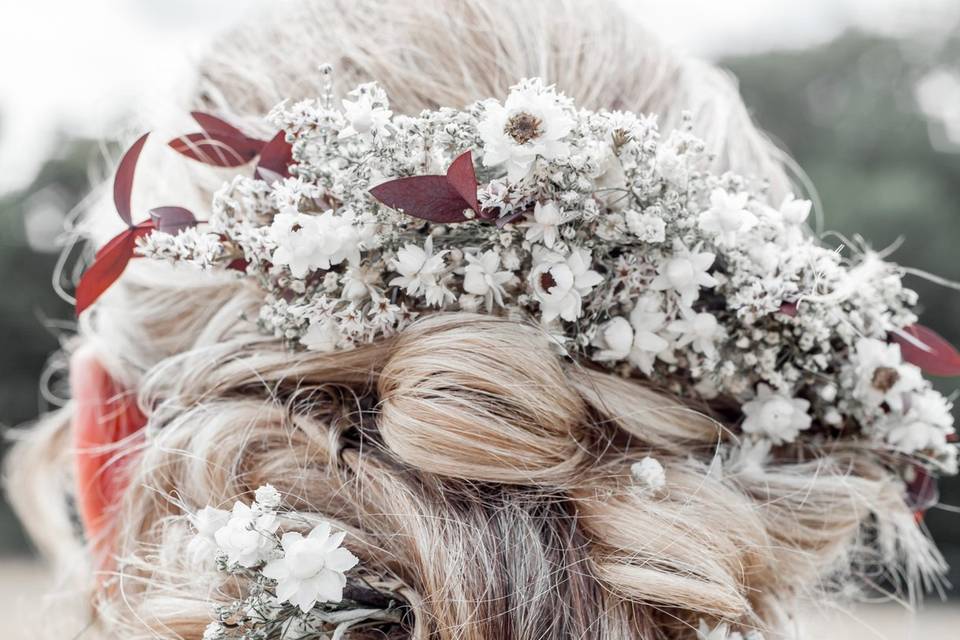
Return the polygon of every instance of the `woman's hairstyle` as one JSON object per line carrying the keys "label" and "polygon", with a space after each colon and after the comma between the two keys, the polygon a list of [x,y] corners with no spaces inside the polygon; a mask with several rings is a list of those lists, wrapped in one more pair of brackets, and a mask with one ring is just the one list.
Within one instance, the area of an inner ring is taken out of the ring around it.
{"label": "woman's hairstyle", "polygon": [[[112,509],[111,571],[100,578],[81,560],[99,540],[81,540],[75,532],[69,474],[71,403],[46,417],[18,443],[7,463],[11,499],[40,549],[67,568],[93,606],[90,636],[200,638],[211,618],[211,602],[228,600],[229,587],[213,588],[187,550],[194,531],[190,516],[208,504],[225,508],[270,482],[298,512],[322,516],[349,533],[345,543],[368,571],[395,578],[411,612],[404,625],[350,632],[347,636],[427,639],[694,638],[701,620],[775,635],[788,627],[796,604],[829,595],[854,596],[858,585],[883,586],[908,597],[934,583],[944,564],[905,504],[903,483],[888,470],[884,456],[861,441],[805,447],[803,461],[772,459],[764,464],[726,445],[738,438],[711,407],[682,402],[666,391],[562,357],[542,328],[509,319],[463,313],[424,315],[397,335],[343,352],[291,351],[283,341],[260,333],[255,320],[263,293],[240,279],[209,275],[183,280],[140,260],[81,322],[66,350],[91,349],[117,383],[134,391],[147,420],[145,431],[118,444],[117,452],[135,450],[124,460],[127,488]],[[705,141],[717,170],[765,177],[772,203],[790,190],[789,160],[753,125],[729,74],[666,49],[612,2],[579,3],[572,0],[421,0],[386,4],[365,0],[316,0],[280,4],[219,40],[200,64],[188,105],[171,105],[145,126],[180,133],[192,108],[210,112],[267,136],[262,116],[282,100],[320,95],[319,63],[332,62],[341,90],[375,79],[387,90],[393,111],[405,114],[502,95],[521,77],[543,76],[582,106],[656,114],[665,130],[680,126],[688,112],[694,133]],[[223,174],[199,165],[162,168],[163,158],[144,156],[153,179],[139,185],[138,198],[175,195],[199,213]],[[666,487],[657,493],[636,491],[629,469],[642,458],[655,457],[666,470]],[[103,196],[87,212],[81,230],[99,242],[108,236],[113,215]]]}

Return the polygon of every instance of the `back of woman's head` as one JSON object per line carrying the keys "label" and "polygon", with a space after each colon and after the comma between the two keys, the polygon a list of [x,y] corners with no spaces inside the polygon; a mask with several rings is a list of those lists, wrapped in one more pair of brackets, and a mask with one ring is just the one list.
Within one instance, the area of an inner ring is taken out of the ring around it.
{"label": "back of woman's head", "polygon": [[[146,262],[134,265],[82,322],[70,349],[92,352],[118,386],[136,394],[147,427],[121,443],[125,488],[110,509],[109,541],[85,541],[114,558],[106,578],[83,572],[97,627],[108,637],[201,637],[210,619],[210,602],[228,601],[230,587],[213,589],[188,551],[193,529],[190,516],[206,505],[226,507],[269,482],[296,511],[324,517],[349,533],[345,545],[410,608],[401,624],[355,627],[347,636],[444,639],[693,638],[700,620],[777,634],[801,599],[847,590],[859,571],[879,565],[909,588],[939,569],[939,558],[915,525],[897,482],[872,452],[853,443],[808,450],[806,460],[756,462],[748,453],[719,459],[732,434],[711,407],[682,403],[666,391],[564,358],[543,329],[511,319],[461,313],[425,315],[395,336],[343,352],[291,351],[283,340],[262,334],[255,323],[263,294],[244,281],[205,274],[187,280]],[[317,0],[280,5],[220,40],[201,63],[190,105],[163,110],[149,128],[182,132],[189,109],[202,109],[265,136],[263,115],[283,99],[315,96],[324,91],[317,64],[332,62],[339,89],[376,79],[385,88],[394,111],[407,114],[501,95],[520,78],[541,75],[584,106],[658,114],[663,129],[681,125],[684,111],[713,155],[714,169],[765,178],[771,202],[790,189],[782,157],[751,123],[731,79],[719,69],[669,52],[612,3],[491,0],[423,0],[400,3]],[[71,404],[27,435],[11,459],[12,495],[39,545],[62,560],[67,559],[69,482],[64,482]],[[194,203],[206,201],[224,173],[195,165],[188,180],[149,181],[168,200],[172,189]],[[663,488],[638,490],[630,466],[646,457],[656,458],[667,471]],[[104,207],[94,207],[85,221],[91,236],[102,239],[110,232]],[[174,159],[146,158],[140,174],[174,175]],[[137,198],[155,200],[142,179]]]}

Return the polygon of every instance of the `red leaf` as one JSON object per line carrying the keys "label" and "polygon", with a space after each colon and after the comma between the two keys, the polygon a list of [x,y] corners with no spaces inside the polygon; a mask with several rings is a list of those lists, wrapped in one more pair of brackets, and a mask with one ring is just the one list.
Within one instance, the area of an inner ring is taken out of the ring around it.
{"label": "red leaf", "polygon": [[139,138],[125,153],[118,166],[114,180],[114,200],[117,211],[120,217],[128,226],[132,225],[131,201],[133,181],[137,162],[149,133],[146,133]]}
{"label": "red leaf", "polygon": [[198,111],[192,111],[191,115],[197,123],[201,126],[202,130],[212,138],[219,140],[243,140],[247,142],[246,146],[252,147],[258,151],[266,144],[265,141],[250,137],[245,134],[234,126],[214,115]]}
{"label": "red leaf", "polygon": [[290,177],[289,168],[293,161],[292,154],[292,146],[286,140],[286,135],[285,131],[280,131],[268,142],[262,148],[260,152],[260,159],[254,173],[256,178],[272,182],[279,178]]}
{"label": "red leaf", "polygon": [[789,317],[796,317],[798,313],[798,306],[796,302],[783,302],[780,307],[779,312]]}
{"label": "red leaf", "polygon": [[167,206],[152,209],[150,213],[153,225],[156,229],[163,233],[174,234],[178,233],[184,229],[195,226],[197,223],[195,216],[186,208],[174,206]]}
{"label": "red leaf", "polygon": [[248,136],[232,125],[216,116],[195,110],[191,114],[201,127],[204,133],[189,134],[170,141],[168,145],[179,153],[194,160],[220,167],[236,167],[247,163],[257,156],[266,143],[259,139]]}
{"label": "red leaf", "polygon": [[456,158],[451,164],[447,171],[446,176],[448,181],[475,213],[481,213],[477,197],[477,182],[472,157],[472,153],[468,150]]}
{"label": "red leaf", "polygon": [[91,305],[120,277],[129,261],[133,257],[137,239],[153,231],[153,224],[149,221],[133,227],[129,227],[111,240],[96,253],[94,262],[83,274],[76,289],[76,312],[78,316]]}
{"label": "red leaf", "polygon": [[182,136],[168,142],[168,146],[179,153],[193,160],[218,167],[237,167],[246,164],[257,155],[258,149],[244,149],[244,139],[217,139],[205,133],[194,133]]}
{"label": "red leaf", "polygon": [[467,208],[479,213],[479,205],[477,201],[477,184],[473,165],[471,152],[467,151],[456,159],[449,168],[446,176],[430,175],[400,178],[389,181],[371,188],[370,193],[381,202],[408,215],[438,223],[456,223],[471,220],[463,213]]}
{"label": "red leaf", "polygon": [[915,324],[898,331],[893,332],[892,340],[900,345],[901,353],[904,360],[917,366],[930,375],[947,377],[960,376],[960,353],[953,346],[931,329],[919,324]]}

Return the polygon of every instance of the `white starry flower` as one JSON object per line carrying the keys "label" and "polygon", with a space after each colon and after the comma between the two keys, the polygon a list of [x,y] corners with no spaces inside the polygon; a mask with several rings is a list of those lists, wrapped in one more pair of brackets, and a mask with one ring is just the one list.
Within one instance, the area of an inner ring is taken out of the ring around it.
{"label": "white starry flower", "polygon": [[545,87],[540,80],[530,80],[514,86],[503,105],[493,99],[484,102],[484,113],[477,127],[483,143],[483,165],[490,166],[505,164],[510,182],[518,182],[528,175],[538,157],[548,160],[568,155],[569,145],[564,140],[570,133],[575,123],[562,96],[558,95],[552,87]]}
{"label": "white starry flower", "polygon": [[402,287],[408,296],[431,295],[432,300],[436,300],[438,295],[443,298],[442,291],[443,285],[438,282],[440,277],[446,269],[445,257],[449,250],[443,250],[436,254],[433,253],[433,238],[428,236],[423,247],[413,244],[406,244],[398,250],[395,258],[391,261],[390,267],[400,275],[388,282],[390,286]]}
{"label": "white starry flower", "polygon": [[356,100],[341,100],[347,125],[339,133],[338,137],[342,139],[355,136],[366,137],[373,135],[386,137],[390,135],[388,125],[393,114],[387,107],[387,105],[370,91],[364,91],[356,94]]}
{"label": "white starry flower", "polygon": [[812,202],[808,200],[800,200],[795,198],[793,194],[788,194],[784,199],[779,208],[781,218],[785,224],[796,226],[803,225],[810,213],[812,206]]}
{"label": "white starry flower", "polygon": [[700,287],[713,287],[718,283],[708,272],[715,259],[715,254],[707,252],[693,252],[678,244],[672,257],[658,267],[658,275],[650,284],[650,288],[654,290],[673,290],[679,294],[684,305],[689,307],[699,296]]}
{"label": "white starry flower", "polygon": [[906,393],[923,388],[924,382],[920,369],[914,365],[903,362],[899,345],[886,343],[873,338],[861,338],[856,343],[853,361],[856,380],[854,392],[858,399],[868,406],[875,407],[884,403],[894,411],[899,412],[904,408],[904,398]]}
{"label": "white starry flower", "polygon": [[675,320],[667,325],[668,330],[679,335],[675,345],[680,348],[690,345],[695,351],[711,358],[717,355],[716,342],[723,337],[724,331],[714,315],[706,312],[696,313],[689,312],[681,319]]}
{"label": "white starry flower", "polygon": [[665,239],[666,223],[661,217],[650,214],[645,214],[634,210],[626,211],[625,218],[628,229],[639,239],[644,242],[653,243],[662,243]]}
{"label": "white starry flower", "polygon": [[574,248],[566,258],[555,254],[550,254],[531,271],[530,281],[540,305],[543,322],[550,322],[558,317],[571,322],[581,316],[582,297],[590,293],[594,287],[602,282],[603,278],[598,272],[591,270],[591,256],[589,251],[581,248]]}
{"label": "white starry flower", "polygon": [[356,302],[374,296],[380,292],[378,286],[381,282],[381,270],[373,265],[368,264],[350,265],[342,276],[342,294],[344,298]]}
{"label": "white starry flower", "polygon": [[486,308],[489,313],[494,305],[503,306],[505,293],[504,286],[515,278],[512,272],[500,270],[500,256],[498,252],[493,250],[489,250],[480,255],[466,253],[467,265],[464,269],[463,289],[467,293],[483,297]]}
{"label": "white starry flower", "polygon": [[270,484],[265,484],[256,489],[255,494],[255,500],[258,505],[265,509],[276,509],[281,503],[281,496],[278,490]]}
{"label": "white starry flower", "polygon": [[666,323],[666,314],[662,312],[660,304],[655,296],[642,296],[637,302],[630,314],[630,321],[634,334],[633,343],[629,356],[630,361],[646,375],[651,375],[654,364],[658,356],[665,353],[670,347],[669,342],[657,333],[663,330]]}
{"label": "white starry flower", "polygon": [[711,192],[711,207],[699,215],[699,225],[700,229],[715,236],[719,243],[734,244],[737,239],[737,235],[753,227],[757,222],[756,216],[746,208],[749,197],[748,193],[743,192],[732,194],[724,189],[718,188]]}
{"label": "white starry flower", "polygon": [[214,537],[219,550],[226,554],[228,562],[248,568],[254,567],[267,560],[274,548],[272,535],[280,524],[273,514],[264,514],[251,508],[250,506],[238,501],[231,512],[229,520],[215,532]]}
{"label": "white starry flower", "polygon": [[630,353],[633,345],[634,335],[632,327],[626,318],[617,316],[611,319],[601,326],[598,336],[598,345],[600,349],[594,356],[594,360],[601,361],[617,361],[626,359]]}
{"label": "white starry flower", "polygon": [[297,532],[286,532],[281,539],[284,557],[268,562],[261,572],[264,576],[277,581],[276,595],[279,602],[288,602],[300,608],[303,613],[308,612],[319,602],[340,603],[343,597],[343,589],[346,584],[345,572],[355,567],[359,560],[348,550],[340,546],[345,536],[344,531],[332,535],[330,523],[322,522],[305,537]]}
{"label": "white starry flower", "polygon": [[810,404],[807,400],[791,397],[780,392],[775,392],[767,385],[762,383],[758,385],[756,397],[743,405],[742,410],[745,417],[742,426],[743,432],[768,439],[774,444],[783,444],[795,441],[800,432],[809,428],[812,420],[808,412]]}
{"label": "white starry flower", "polygon": [[725,622],[720,623],[714,627],[710,627],[702,618],[699,623],[696,640],[763,640],[763,635],[757,631],[753,630],[749,631],[745,637],[741,632],[730,630],[729,624]]}
{"label": "white starry flower", "polygon": [[563,216],[555,202],[551,201],[543,204],[535,203],[533,221],[526,223],[526,240],[533,242],[542,242],[547,248],[552,248],[557,240],[559,232],[558,230],[563,221]]}
{"label": "white starry flower", "polygon": [[660,491],[666,484],[666,479],[664,469],[660,462],[656,459],[651,457],[644,457],[643,459],[632,464],[630,468],[631,474],[635,482],[645,489],[652,492]]}
{"label": "white starry flower", "polygon": [[324,353],[328,353],[337,349],[341,342],[342,334],[340,327],[334,319],[330,318],[323,318],[310,323],[309,327],[300,338],[300,343],[309,350]]}
{"label": "white starry flower", "polygon": [[190,520],[196,531],[195,535],[188,544],[187,551],[193,561],[201,563],[214,560],[218,547],[215,540],[215,535],[218,530],[227,524],[230,518],[230,512],[208,506],[190,516]]}
{"label": "white starry flower", "polygon": [[320,269],[327,269],[346,260],[353,262],[359,261],[359,236],[351,214],[338,215],[332,211],[327,211],[320,215],[296,214],[281,213],[276,215],[270,227],[270,236],[276,247],[270,260],[277,265],[286,265],[295,278],[304,278],[308,272]]}
{"label": "white starry flower", "polygon": [[909,407],[905,415],[893,414],[886,415],[877,429],[885,434],[886,441],[898,450],[907,453],[926,451],[940,452],[947,444],[947,437],[954,432],[950,402],[940,394],[930,389],[918,393],[910,394],[908,403]]}
{"label": "white starry flower", "polygon": [[658,148],[656,158],[656,165],[659,172],[664,179],[678,187],[682,188],[686,186],[689,178],[689,170],[685,156],[677,152],[676,146],[668,143],[664,144]]}

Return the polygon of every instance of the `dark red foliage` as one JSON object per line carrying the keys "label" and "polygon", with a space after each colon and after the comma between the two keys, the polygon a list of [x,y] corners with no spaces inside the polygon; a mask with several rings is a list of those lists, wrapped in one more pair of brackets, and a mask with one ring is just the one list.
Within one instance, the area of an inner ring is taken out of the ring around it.
{"label": "dark red foliage", "polygon": [[254,177],[270,182],[291,176],[289,168],[293,161],[291,144],[287,142],[285,132],[281,131],[262,147],[259,161],[255,170]]}
{"label": "dark red foliage", "polygon": [[481,213],[477,198],[477,184],[471,152],[467,151],[455,159],[448,169],[445,176],[433,175],[417,176],[395,179],[371,188],[370,193],[381,202],[408,215],[438,223],[456,223],[471,220],[464,212],[468,209],[473,210],[477,215]]}
{"label": "dark red foliage", "polygon": [[221,167],[236,167],[248,163],[260,153],[266,143],[261,140],[248,136],[234,126],[215,116],[201,112],[191,112],[193,117],[204,130],[200,133],[191,133],[170,141],[168,145],[182,155],[197,161]]}
{"label": "dark red foliage", "polygon": [[892,334],[892,340],[900,345],[901,353],[904,360],[917,366],[930,375],[947,377],[960,376],[960,353],[942,337],[931,329],[922,325],[916,324]]}
{"label": "dark red foliage", "polygon": [[128,227],[96,252],[94,261],[84,272],[76,288],[76,314],[80,314],[96,301],[121,275],[129,262],[135,255],[136,243],[138,239],[147,235],[158,229],[167,233],[175,233],[198,222],[190,211],[181,207],[160,207],[150,211],[150,220],[133,225],[131,199],[133,182],[138,159],[149,134],[145,134],[133,144],[120,161],[114,180],[114,201],[119,216]]}

